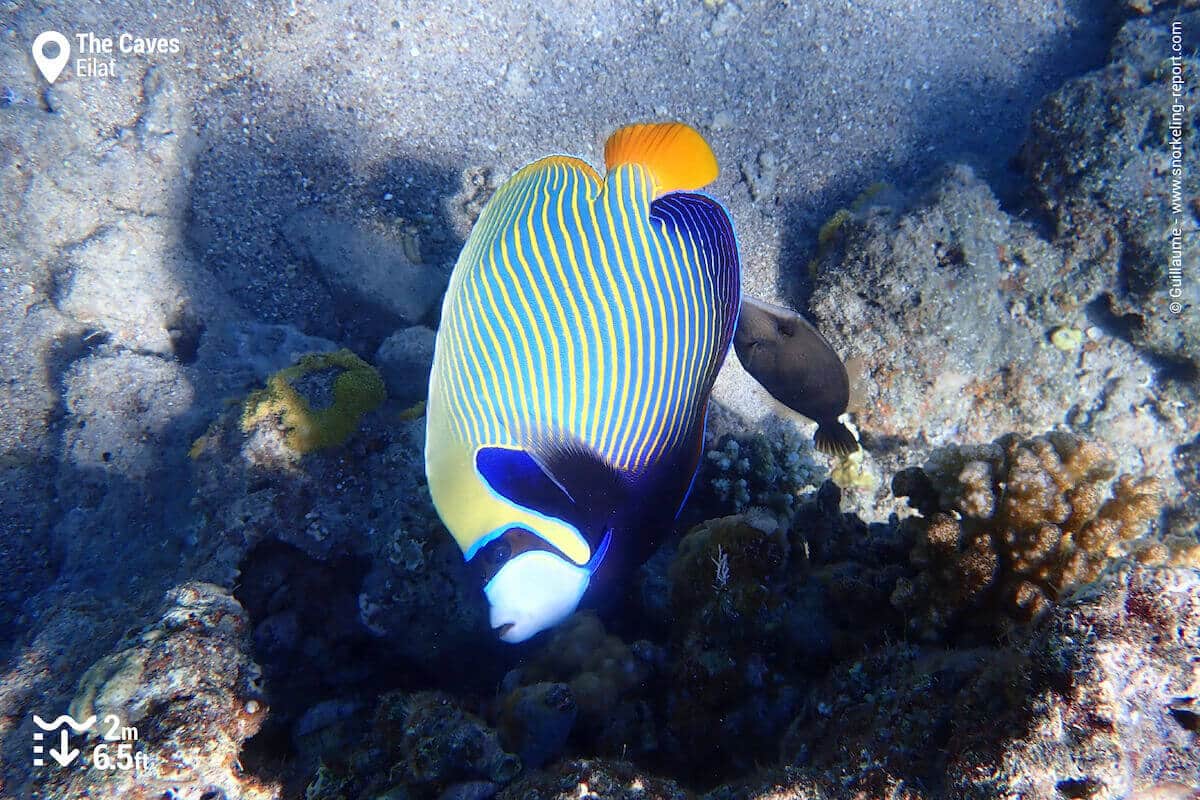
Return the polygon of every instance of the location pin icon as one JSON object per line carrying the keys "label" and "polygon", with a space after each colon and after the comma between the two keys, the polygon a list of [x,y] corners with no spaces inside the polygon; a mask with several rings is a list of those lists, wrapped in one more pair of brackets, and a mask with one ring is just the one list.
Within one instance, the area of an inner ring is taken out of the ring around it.
{"label": "location pin icon", "polygon": [[[57,31],[50,30],[39,34],[35,39],[32,46],[32,52],[35,63],[41,73],[48,83],[53,84],[62,72],[70,58],[70,46],[66,37]],[[46,45],[54,42],[58,47],[57,55],[49,58],[45,53]]]}

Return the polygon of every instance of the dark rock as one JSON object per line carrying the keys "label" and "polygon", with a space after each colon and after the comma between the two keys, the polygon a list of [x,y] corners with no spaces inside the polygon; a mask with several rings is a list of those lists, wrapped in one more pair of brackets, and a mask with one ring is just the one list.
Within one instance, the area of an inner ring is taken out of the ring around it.
{"label": "dark rock", "polygon": [[422,326],[415,326],[398,331],[390,336],[380,345],[374,359],[388,387],[389,396],[403,403],[410,403],[426,398],[436,336],[432,329]]}
{"label": "dark rock", "polygon": [[516,689],[502,700],[499,724],[499,731],[507,747],[517,753],[527,769],[540,767],[562,752],[575,720],[577,709],[570,687],[563,683],[538,683]]}
{"label": "dark rock", "polygon": [[377,305],[409,324],[417,323],[427,317],[443,294],[447,277],[439,267],[416,263],[407,255],[404,241],[361,224],[334,217],[317,208],[307,208],[297,212],[283,223],[283,235],[300,255],[309,259],[336,292],[357,302]]}

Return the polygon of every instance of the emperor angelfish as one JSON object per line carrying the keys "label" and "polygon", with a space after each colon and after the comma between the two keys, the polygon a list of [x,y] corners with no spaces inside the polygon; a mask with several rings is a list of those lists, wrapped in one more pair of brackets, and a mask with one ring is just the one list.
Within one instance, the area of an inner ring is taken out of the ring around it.
{"label": "emperor angelfish", "polygon": [[426,471],[434,505],[468,561],[479,563],[492,626],[503,641],[520,643],[572,614],[598,570],[615,571],[652,548],[654,538],[669,532],[698,469],[709,393],[731,344],[741,300],[738,249],[731,218],[717,200],[696,192],[719,174],[714,154],[699,133],[682,123],[630,125],[612,134],[605,147],[606,176],[579,159],[552,155],[523,168],[497,189],[472,230],[450,279],[437,336],[427,404]]}

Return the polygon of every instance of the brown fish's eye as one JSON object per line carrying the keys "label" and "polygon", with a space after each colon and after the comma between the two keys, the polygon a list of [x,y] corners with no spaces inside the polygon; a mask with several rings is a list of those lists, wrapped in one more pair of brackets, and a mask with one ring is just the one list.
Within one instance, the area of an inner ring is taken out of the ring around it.
{"label": "brown fish's eye", "polygon": [[500,539],[495,545],[490,555],[491,562],[496,565],[500,565],[507,561],[511,555],[511,548],[510,544]]}

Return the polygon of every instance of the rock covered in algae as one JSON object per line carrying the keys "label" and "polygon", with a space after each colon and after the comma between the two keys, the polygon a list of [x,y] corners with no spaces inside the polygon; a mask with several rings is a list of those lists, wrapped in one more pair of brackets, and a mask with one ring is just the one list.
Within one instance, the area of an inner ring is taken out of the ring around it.
{"label": "rock covered in algae", "polygon": [[[882,193],[849,212],[814,259],[811,310],[820,329],[846,361],[863,365],[852,416],[872,461],[886,474],[957,440],[990,441],[1010,431],[1027,436],[1061,425],[1109,444],[1121,471],[1155,474],[1174,505],[1194,507],[1197,503],[1180,490],[1185,477],[1172,461],[1178,444],[1200,435],[1200,418],[1187,412],[1193,401],[1192,386],[1161,378],[1188,374],[1175,369],[1164,345],[1146,349],[1125,328],[1136,320],[1117,307],[1129,261],[1111,221],[1095,215],[1080,218],[1068,234],[1049,238],[1039,225],[1005,211],[992,189],[965,166],[941,172],[927,191],[899,200]],[[855,501],[870,520],[881,520],[896,509],[882,482],[872,508],[863,491]],[[1072,113],[1102,115],[1103,101],[1069,104]],[[1059,141],[1060,166],[1076,156],[1074,136]],[[1185,313],[1165,335],[1182,336],[1195,324]],[[1092,178],[1097,182],[1125,180],[1100,168]],[[1165,185],[1165,178],[1145,179],[1136,186]],[[1146,317],[1167,314],[1165,301]]]}
{"label": "rock covered in algae", "polygon": [[[143,630],[135,640],[94,664],[82,677],[69,712],[80,721],[95,714],[100,721],[87,736],[81,758],[88,760],[110,726],[103,720],[114,714],[122,725],[138,728],[136,750],[146,757],[144,769],[53,770],[41,790],[43,796],[109,798],[158,798],[167,793],[181,800],[204,800],[218,796],[236,800],[266,800],[279,797],[278,789],[243,773],[237,758],[245,740],[257,733],[268,713],[259,668],[250,655],[249,618],[238,602],[225,590],[215,585],[191,582],[170,591],[160,619]],[[118,755],[110,741],[110,756]]]}
{"label": "rock covered in algae", "polygon": [[347,349],[330,353],[313,353],[301,357],[297,363],[269,377],[266,388],[251,394],[246,400],[241,423],[243,431],[250,433],[265,423],[272,423],[278,427],[288,448],[300,454],[343,444],[357,429],[363,415],[376,409],[386,398],[385,384],[375,369]]}
{"label": "rock covered in algae", "polygon": [[[1200,135],[1188,111],[1200,100],[1197,78],[1200,74],[1200,12],[1180,13],[1166,8],[1153,16],[1128,22],[1116,36],[1109,65],[1072,80],[1050,95],[1035,112],[1022,156],[1035,196],[1064,239],[1088,237],[1087,230],[1103,231],[1119,261],[1119,276],[1108,288],[1105,299],[1133,342],[1162,358],[1179,362],[1193,377],[1200,366],[1200,283],[1186,276],[1186,265],[1200,261],[1200,246],[1193,232],[1199,214],[1200,174],[1192,167],[1200,157]],[[1128,0],[1148,13],[1158,0]]]}
{"label": "rock covered in algae", "polygon": [[790,542],[771,514],[760,513],[722,518],[698,525],[682,539],[670,569],[671,607],[674,618],[668,670],[664,746],[670,758],[709,777],[718,765],[748,770],[759,751],[778,735],[794,713],[799,693],[792,681],[791,661],[809,642],[791,636],[798,630],[809,630],[792,624],[797,609],[804,604],[788,591]]}
{"label": "rock covered in algae", "polygon": [[[553,631],[546,643],[521,666],[507,675],[506,682],[519,685],[501,700],[502,709],[526,701],[525,692],[550,693],[558,685],[568,690],[573,707],[571,739],[576,746],[598,754],[637,754],[654,750],[658,745],[653,715],[647,703],[647,686],[653,672],[655,649],[646,642],[627,643],[617,636],[609,633],[594,612],[584,611],[574,615]],[[551,741],[564,711],[539,714],[540,729],[536,737]],[[504,710],[501,717],[511,716],[511,711]]]}
{"label": "rock covered in algae", "polygon": [[996,613],[1020,621],[1037,617],[1068,590],[1096,579],[1115,559],[1128,555],[1148,563],[1200,563],[1200,546],[1183,541],[1169,543],[1147,536],[1149,523],[1160,515],[1162,501],[1160,483],[1155,477],[1114,476],[1116,466],[1105,447],[1062,431],[1026,440],[1009,434],[988,445],[951,447],[936,451],[923,469],[911,468],[896,475],[892,488],[922,514],[903,522],[917,532],[911,559],[920,572],[914,581],[901,581],[892,597],[894,604],[912,614],[913,627],[928,636],[958,624],[986,627],[996,621]]}
{"label": "rock covered in algae", "polygon": [[[978,800],[997,797],[1192,798],[1199,789],[1200,753],[1196,748],[1195,699],[1200,682],[1200,573],[1190,568],[1133,566],[1107,575],[1004,642],[975,647],[933,647],[897,640],[839,664],[809,688],[808,700],[780,743],[781,768],[768,773],[779,797],[903,797],[916,800],[950,797]],[[755,798],[747,787],[762,787],[769,782],[759,779],[713,791],[709,798]]]}
{"label": "rock covered in algae", "polygon": [[526,768],[538,768],[562,752],[575,720],[577,709],[571,690],[566,684],[542,682],[529,686],[519,687],[504,698],[499,716],[499,730],[502,741],[517,753]]}
{"label": "rock covered in algae", "polygon": [[671,780],[656,777],[627,762],[601,759],[565,761],[544,770],[527,774],[498,794],[499,800],[624,800],[687,800],[692,794]]}
{"label": "rock covered in algae", "polygon": [[376,714],[376,726],[384,731],[386,745],[401,759],[396,764],[402,768],[404,777],[417,784],[444,784],[469,779],[481,779],[503,784],[512,780],[521,770],[520,759],[504,750],[496,733],[479,718],[465,710],[450,696],[435,692],[419,692],[405,697],[392,697],[381,704]]}
{"label": "rock covered in algae", "polygon": [[426,691],[411,693],[396,691],[381,696],[364,738],[356,748],[340,748],[329,752],[328,759],[309,784],[305,795],[310,800],[397,798],[424,800],[439,798],[487,798],[522,773],[520,758],[504,750],[495,731],[454,697],[440,692]]}
{"label": "rock covered in algae", "polygon": [[257,575],[256,581],[242,581],[242,597],[253,614],[274,618],[268,639],[275,642],[299,620],[299,636],[287,637],[314,652],[337,653],[333,659],[315,659],[311,669],[296,670],[294,659],[304,647],[275,648],[261,655],[265,667],[308,699],[312,693],[302,686],[341,669],[345,649],[361,653],[363,641],[370,638],[391,654],[358,666],[374,672],[393,659],[458,675],[472,671],[463,653],[491,652],[486,601],[462,553],[440,523],[426,487],[423,463],[424,419],[400,419],[390,404],[362,418],[358,431],[340,448],[314,452],[302,458],[286,447],[274,427],[263,426],[248,438],[241,430],[240,409],[230,408],[209,426],[191,462],[196,493],[190,504],[204,526],[197,538],[205,574],[211,580],[240,580],[238,573]]}
{"label": "rock covered in algae", "polygon": [[1096,800],[1142,797],[1194,797],[1200,794],[1200,701],[1200,572],[1190,568],[1155,568],[1136,565],[1095,584],[1052,611],[1036,637],[1028,658],[1035,690],[1022,709],[1013,734],[974,749],[963,748],[949,766],[947,794],[969,800],[999,797],[1084,797]]}

